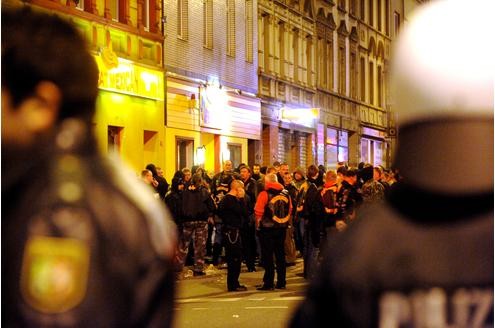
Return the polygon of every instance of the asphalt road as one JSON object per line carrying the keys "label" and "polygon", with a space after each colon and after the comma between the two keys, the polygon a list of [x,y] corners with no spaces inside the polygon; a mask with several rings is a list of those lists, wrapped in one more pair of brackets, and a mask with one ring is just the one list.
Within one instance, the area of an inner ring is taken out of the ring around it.
{"label": "asphalt road", "polygon": [[304,279],[298,275],[302,273],[302,260],[298,259],[296,265],[287,268],[287,290],[257,291],[255,286],[262,283],[263,269],[258,267],[256,272],[246,272],[244,264],[240,279],[240,283],[248,287],[248,291],[240,292],[227,292],[226,279],[226,270],[207,271],[208,275],[201,277],[189,277],[178,281],[178,289],[176,298],[174,328],[188,328],[241,327],[271,328],[286,327],[289,320],[298,304],[303,300],[306,283]]}

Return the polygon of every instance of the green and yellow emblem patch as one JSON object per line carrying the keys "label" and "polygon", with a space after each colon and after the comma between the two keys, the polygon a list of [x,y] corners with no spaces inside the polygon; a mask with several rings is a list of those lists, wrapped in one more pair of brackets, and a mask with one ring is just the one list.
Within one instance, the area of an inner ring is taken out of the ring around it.
{"label": "green and yellow emblem patch", "polygon": [[60,238],[41,236],[37,236],[29,239],[26,245],[24,252],[20,283],[22,295],[27,304],[36,310],[43,313],[60,313],[68,311],[81,303],[85,296],[89,269],[89,246],[81,240],[69,238]]}

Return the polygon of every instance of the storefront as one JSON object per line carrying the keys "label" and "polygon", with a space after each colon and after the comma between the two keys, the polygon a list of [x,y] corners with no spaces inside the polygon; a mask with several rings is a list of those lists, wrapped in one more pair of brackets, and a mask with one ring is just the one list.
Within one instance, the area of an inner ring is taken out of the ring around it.
{"label": "storefront", "polygon": [[317,132],[317,157],[319,160],[318,164],[322,164],[328,169],[336,170],[338,161],[339,162],[349,163],[349,131],[332,126],[326,126],[320,123],[319,122]]}
{"label": "storefront", "polygon": [[276,161],[289,164],[290,170],[300,167],[305,170],[314,158],[312,144],[312,139],[315,134],[315,121],[318,117],[319,113],[319,108],[302,108],[280,107],[263,104],[262,112],[264,113],[263,120],[263,158],[262,165],[270,166]]}
{"label": "storefront", "polygon": [[386,167],[388,166],[387,161],[387,144],[385,140],[386,135],[385,131],[375,129],[368,127],[362,127],[361,132],[361,161],[363,162],[372,164],[374,166],[380,165]]}
{"label": "storefront", "polygon": [[119,58],[109,48],[94,56],[99,69],[99,86],[100,92],[97,101],[97,109],[93,126],[100,150],[104,153],[114,152],[138,174],[148,163],[153,163],[159,166],[165,167],[165,150],[164,143],[165,137],[164,114],[164,94],[163,71],[141,65],[125,59]]}
{"label": "storefront", "polygon": [[217,172],[221,170],[221,163],[229,158],[235,166],[248,162],[248,145],[251,140],[261,140],[261,126],[260,101],[255,95],[249,94],[238,89],[232,89],[211,81],[206,81],[184,77],[169,73],[167,77],[167,124],[166,147],[175,152],[167,152],[167,156],[175,158],[173,165],[168,165],[166,175],[171,176],[177,170],[195,165],[201,165],[209,172]]}

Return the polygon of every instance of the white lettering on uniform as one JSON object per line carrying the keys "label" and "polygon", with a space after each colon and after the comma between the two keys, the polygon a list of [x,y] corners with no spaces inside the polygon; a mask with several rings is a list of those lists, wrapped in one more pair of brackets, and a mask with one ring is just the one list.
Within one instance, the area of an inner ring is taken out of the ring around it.
{"label": "white lettering on uniform", "polygon": [[478,327],[493,326],[493,323],[486,323],[487,319],[493,306],[493,289],[470,289],[462,288],[455,290],[450,297],[446,291],[440,288],[433,288],[429,290],[416,290],[409,294],[397,292],[386,292],[381,296],[379,304],[379,328],[391,328],[407,326],[416,327],[440,328],[449,327]]}

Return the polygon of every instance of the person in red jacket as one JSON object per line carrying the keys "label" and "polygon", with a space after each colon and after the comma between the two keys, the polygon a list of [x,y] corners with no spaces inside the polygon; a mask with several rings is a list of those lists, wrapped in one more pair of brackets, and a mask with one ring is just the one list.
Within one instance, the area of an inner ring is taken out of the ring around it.
{"label": "person in red jacket", "polygon": [[286,289],[286,268],[284,246],[285,235],[289,222],[290,214],[292,210],[292,206],[289,194],[277,180],[277,175],[273,173],[265,175],[265,190],[261,191],[258,196],[255,207],[256,224],[261,246],[261,257],[265,272],[263,278],[263,284],[256,289],[261,290],[273,290],[274,286],[274,268],[273,257],[275,254],[277,273],[277,281],[276,288],[281,289]]}

